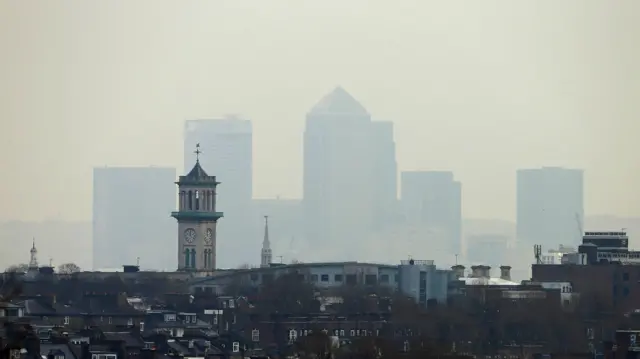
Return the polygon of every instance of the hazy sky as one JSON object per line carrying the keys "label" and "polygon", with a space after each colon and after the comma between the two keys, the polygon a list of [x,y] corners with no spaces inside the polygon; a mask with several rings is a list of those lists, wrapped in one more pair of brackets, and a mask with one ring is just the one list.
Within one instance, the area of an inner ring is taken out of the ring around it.
{"label": "hazy sky", "polygon": [[640,125],[640,0],[432,1],[314,0],[90,1],[0,1],[0,219],[89,219],[91,215],[92,166],[164,164],[182,168],[182,131],[184,119],[239,113],[254,121],[254,193],[259,197],[300,197],[302,184],[302,137],[305,113],[326,93],[339,84],[359,100],[376,119],[394,121],[399,170],[451,169],[463,184],[464,216],[515,218],[515,169],[549,164],[586,169],[586,212],[640,216],[640,165],[634,152]]}

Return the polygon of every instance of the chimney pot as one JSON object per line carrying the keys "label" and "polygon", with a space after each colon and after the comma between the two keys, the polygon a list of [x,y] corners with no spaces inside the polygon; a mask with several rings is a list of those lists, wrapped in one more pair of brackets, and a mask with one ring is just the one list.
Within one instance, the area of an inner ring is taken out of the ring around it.
{"label": "chimney pot", "polygon": [[465,266],[461,265],[455,265],[451,267],[451,268],[454,273],[455,277],[458,278],[464,277]]}
{"label": "chimney pot", "polygon": [[483,277],[486,278],[490,278],[491,276],[491,266],[483,266]]}
{"label": "chimney pot", "polygon": [[500,278],[504,280],[511,281],[511,276],[510,274],[511,266],[505,265],[501,265],[500,268],[501,273]]}
{"label": "chimney pot", "polygon": [[477,278],[479,278],[481,275],[480,270],[481,272],[481,266],[475,265],[473,266],[471,266],[471,270],[470,277]]}

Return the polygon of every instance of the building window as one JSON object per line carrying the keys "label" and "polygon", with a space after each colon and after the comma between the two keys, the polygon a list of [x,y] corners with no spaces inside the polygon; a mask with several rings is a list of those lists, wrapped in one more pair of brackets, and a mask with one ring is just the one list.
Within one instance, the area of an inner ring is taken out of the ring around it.
{"label": "building window", "polygon": [[64,325],[69,325],[70,321],[70,318],[67,316],[65,316],[64,319]]}
{"label": "building window", "polygon": [[625,297],[629,295],[629,289],[628,287],[624,287],[623,290],[623,296],[625,296]]}
{"label": "building window", "polygon": [[165,314],[164,317],[165,322],[172,322],[176,320],[176,315],[174,314]]}
{"label": "building window", "polygon": [[350,330],[350,336],[353,337],[355,336],[355,330],[351,329],[353,330]]}
{"label": "building window", "polygon": [[191,267],[190,266],[190,249],[186,248],[184,251],[184,256],[185,268]]}
{"label": "building window", "polygon": [[254,282],[258,281],[259,277],[257,273],[253,273],[249,275],[251,276],[250,277],[251,281],[255,281]]}
{"label": "building window", "polygon": [[327,274],[322,274],[321,277],[321,281],[324,282],[328,282],[329,280],[329,275]]}
{"label": "building window", "polygon": [[108,324],[112,324],[112,317],[108,317]]}
{"label": "building window", "polygon": [[342,282],[343,280],[343,275],[341,274],[335,274],[334,279],[335,282]]}
{"label": "building window", "polygon": [[365,277],[365,284],[368,285],[373,285],[377,284],[377,275],[373,274],[374,275],[367,274]]}
{"label": "building window", "polygon": [[379,279],[380,283],[389,283],[389,275],[387,274],[382,274]]}
{"label": "building window", "polygon": [[232,350],[234,353],[238,353],[240,350],[240,346],[239,342],[233,342],[232,345]]}
{"label": "building window", "polygon": [[232,299],[230,299],[229,302],[229,308],[234,308],[235,306],[234,300]]}
{"label": "building window", "polygon": [[310,281],[313,282],[317,282],[318,280],[318,275],[316,274],[312,274],[310,277]]}
{"label": "building window", "polygon": [[191,210],[193,209],[193,199],[192,192],[190,189],[188,192],[188,209]]}
{"label": "building window", "polygon": [[259,330],[257,329],[253,329],[251,333],[251,337],[253,342],[259,342]]}
{"label": "building window", "polygon": [[346,275],[346,283],[349,285],[356,285],[357,283],[357,276],[354,274],[350,274]]}
{"label": "building window", "polygon": [[290,343],[294,342],[297,338],[297,331],[295,330],[289,330],[288,338]]}
{"label": "building window", "polygon": [[341,337],[344,337],[345,335],[345,331],[344,330],[340,330],[339,333]]}
{"label": "building window", "polygon": [[127,322],[128,327],[129,326],[133,326],[133,318],[129,318]]}
{"label": "building window", "polygon": [[195,209],[198,210],[200,209],[200,201],[199,192],[197,189],[195,192]]}

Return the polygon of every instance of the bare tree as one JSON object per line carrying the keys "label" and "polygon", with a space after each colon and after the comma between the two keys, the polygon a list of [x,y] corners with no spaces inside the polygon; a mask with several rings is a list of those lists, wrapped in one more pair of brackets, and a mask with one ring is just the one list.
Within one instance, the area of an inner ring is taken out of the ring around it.
{"label": "bare tree", "polygon": [[80,267],[74,263],[65,263],[61,265],[58,268],[57,272],[63,274],[69,274],[76,273],[81,271]]}
{"label": "bare tree", "polygon": [[20,264],[15,264],[10,266],[5,269],[5,272],[22,273],[28,272],[27,271],[29,267],[28,264],[22,263]]}
{"label": "bare tree", "polygon": [[258,307],[263,311],[274,313],[302,314],[315,312],[319,311],[320,304],[315,295],[316,291],[315,286],[304,280],[300,273],[293,271],[281,275],[269,282],[263,284],[258,293],[259,301]]}

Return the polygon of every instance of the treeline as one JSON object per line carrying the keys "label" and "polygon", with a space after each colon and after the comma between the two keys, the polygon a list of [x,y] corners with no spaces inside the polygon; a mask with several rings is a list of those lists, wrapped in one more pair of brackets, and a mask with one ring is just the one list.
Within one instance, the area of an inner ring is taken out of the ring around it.
{"label": "treeline", "polygon": [[[484,286],[455,296],[445,304],[431,301],[426,305],[420,305],[412,299],[383,287],[346,286],[327,290],[316,288],[297,273],[291,272],[280,276],[261,286],[253,286],[249,283],[240,281],[231,283],[227,286],[225,294],[236,297],[243,296],[250,302],[253,319],[273,317],[275,313],[286,316],[302,316],[320,312],[321,306],[326,314],[361,316],[363,321],[372,316],[389,322],[388,328],[380,338],[360,338],[346,347],[382,350],[392,343],[397,347],[406,340],[416,342],[416,337],[420,338],[418,348],[423,351],[422,355],[433,352],[440,356],[451,352],[497,355],[505,350],[523,355],[527,352],[585,352],[600,344],[607,332],[614,330],[622,324],[624,316],[598,313],[593,299],[586,295],[583,302],[564,308],[559,297],[547,299],[521,297],[516,299],[504,298],[499,293],[490,299],[490,291],[500,289]],[[309,348],[328,348],[327,340],[320,333],[300,339],[305,351],[317,351]],[[333,296],[342,298],[338,303],[327,304],[322,301]],[[416,343],[408,343],[409,347],[415,348]],[[396,348],[398,353],[402,353],[402,348]]]}

